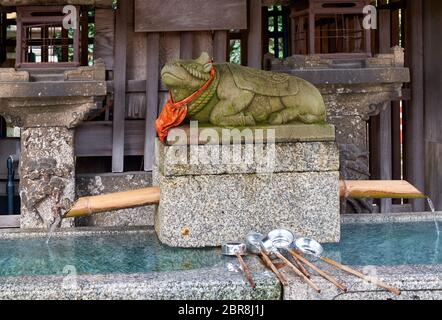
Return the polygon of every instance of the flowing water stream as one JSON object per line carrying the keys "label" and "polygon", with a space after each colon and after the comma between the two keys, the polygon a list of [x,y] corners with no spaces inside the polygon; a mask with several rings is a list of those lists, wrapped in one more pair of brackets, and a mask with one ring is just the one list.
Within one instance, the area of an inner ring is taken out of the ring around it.
{"label": "flowing water stream", "polygon": [[433,215],[435,225],[437,234],[438,236],[440,235],[440,231],[439,224],[437,219],[436,212],[434,204],[430,198],[428,196],[427,198],[427,202]]}

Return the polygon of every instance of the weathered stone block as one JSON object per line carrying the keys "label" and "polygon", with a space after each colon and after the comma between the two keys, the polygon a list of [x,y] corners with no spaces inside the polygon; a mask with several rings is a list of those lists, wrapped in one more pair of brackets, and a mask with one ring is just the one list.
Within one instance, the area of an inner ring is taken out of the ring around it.
{"label": "weathered stone block", "polygon": [[[339,242],[340,235],[338,153],[336,145],[330,142],[274,143],[275,163],[271,171],[255,170],[261,166],[258,160],[249,165],[234,165],[222,163],[198,165],[189,164],[173,164],[173,155],[180,151],[184,154],[193,147],[205,154],[217,146],[200,145],[184,146],[169,146],[159,143],[157,149],[158,154],[153,174],[153,184],[161,187],[161,199],[155,215],[155,228],[161,241],[171,246],[190,247],[218,246],[224,241],[235,241],[242,240],[250,230],[266,233],[276,228],[288,228],[298,236],[313,237],[322,242]],[[246,145],[219,146],[220,150],[236,148],[246,148]],[[271,149],[270,143],[266,148]]]}

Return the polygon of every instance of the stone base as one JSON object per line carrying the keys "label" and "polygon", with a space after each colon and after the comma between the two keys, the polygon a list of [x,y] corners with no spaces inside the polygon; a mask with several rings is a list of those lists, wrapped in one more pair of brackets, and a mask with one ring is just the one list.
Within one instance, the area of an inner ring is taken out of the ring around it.
{"label": "stone base", "polygon": [[[243,240],[250,231],[257,231],[265,234],[276,228],[287,228],[297,236],[306,236],[314,238],[321,242],[338,242],[340,237],[339,188],[339,157],[337,148],[334,142],[304,142],[268,144],[264,146],[263,156],[246,164],[225,164],[221,162],[198,164],[184,163],[188,159],[185,155],[195,151],[200,154],[199,159],[212,159],[219,145],[168,146],[158,142],[156,162],[153,174],[153,184],[161,187],[161,199],[155,215],[155,226],[159,239],[165,244],[176,247],[195,247],[218,246],[223,242]],[[263,161],[272,148],[274,156],[270,172],[261,170]],[[224,151],[231,151],[239,145],[221,146],[220,161]],[[241,145],[242,151],[249,146]]]}

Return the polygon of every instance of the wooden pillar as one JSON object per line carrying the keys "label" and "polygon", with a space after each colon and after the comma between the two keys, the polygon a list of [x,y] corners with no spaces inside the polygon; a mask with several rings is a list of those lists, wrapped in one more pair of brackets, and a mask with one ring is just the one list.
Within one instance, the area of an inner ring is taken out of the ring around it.
{"label": "wooden pillar", "polygon": [[81,56],[80,60],[82,66],[87,66],[88,64],[88,38],[89,34],[88,21],[88,10],[86,6],[82,6],[81,28]]}
{"label": "wooden pillar", "polygon": [[[392,138],[391,123],[392,119],[391,108],[391,102],[389,101],[383,106],[385,110],[380,112],[379,125],[379,175],[381,180],[392,180]],[[391,29],[390,10],[379,10],[379,53],[389,53],[391,45]],[[380,199],[380,209],[381,213],[392,213],[392,199]]]}
{"label": "wooden pillar", "polygon": [[160,37],[159,33],[147,33],[147,69],[146,92],[147,101],[146,110],[145,140],[144,153],[144,171],[151,171],[153,166],[155,137],[156,137],[155,123],[158,113],[158,100],[159,78],[160,41]]}
{"label": "wooden pillar", "polygon": [[308,27],[309,25],[309,30],[308,34],[309,38],[308,44],[309,42],[309,47],[308,54],[314,54],[316,53],[315,40],[315,30],[316,32],[315,25],[315,16],[313,12],[312,8],[309,8],[309,12],[308,16],[309,22]]}
{"label": "wooden pillar", "polygon": [[193,33],[191,32],[183,32],[181,33],[180,50],[180,58],[183,59],[192,59],[193,57]]}
{"label": "wooden pillar", "polygon": [[123,172],[124,170],[125,122],[126,94],[126,71],[127,65],[126,61],[127,53],[127,36],[128,14],[129,8],[123,5],[119,7],[116,13],[116,25],[115,48],[114,79],[114,96],[113,119],[113,132],[112,155],[112,172]]}
{"label": "wooden pillar", "polygon": [[248,48],[247,53],[248,54],[247,58],[248,66],[251,67],[261,69],[262,67],[262,8],[262,0],[249,0],[249,20],[248,39],[247,44]]}
{"label": "wooden pillar", "polygon": [[[405,109],[404,127],[404,140],[405,178],[416,187],[423,192],[425,192],[424,141],[424,78],[423,69],[424,65],[423,52],[423,0],[414,0],[412,1],[407,1],[407,41],[406,45],[408,66],[411,72],[411,93],[412,99]],[[414,211],[419,212],[425,210],[425,204],[424,200],[412,200],[411,203]]]}
{"label": "wooden pillar", "polygon": [[227,31],[215,31],[214,38],[214,44],[213,42],[214,47],[213,51],[214,53],[213,57],[215,62],[220,63],[226,62],[227,56]]}

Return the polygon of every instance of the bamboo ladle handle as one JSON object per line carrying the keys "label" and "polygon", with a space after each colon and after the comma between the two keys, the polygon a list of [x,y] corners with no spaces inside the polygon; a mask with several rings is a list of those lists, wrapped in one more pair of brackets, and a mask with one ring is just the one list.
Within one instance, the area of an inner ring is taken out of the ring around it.
{"label": "bamboo ladle handle", "polygon": [[360,278],[366,281],[384,289],[396,295],[400,296],[401,294],[400,290],[390,286],[387,284],[379,280],[371,278],[360,272],[343,265],[328,258],[324,257],[320,256],[322,257],[319,257],[322,261],[331,265],[343,271]]}
{"label": "bamboo ladle handle", "polygon": [[289,250],[290,254],[295,258],[296,258],[316,272],[325,279],[327,280],[333,284],[338,288],[343,291],[346,292],[348,291],[347,287],[341,284],[333,277],[324,271],[319,268],[315,265],[300,255],[293,250]]}
{"label": "bamboo ladle handle", "polygon": [[274,254],[280,259],[288,266],[305,282],[316,291],[319,293],[322,291],[317,287],[318,286],[314,283],[308,278],[299,270],[286,258],[280,253],[277,251],[275,251]]}
{"label": "bamboo ladle handle", "polygon": [[[298,258],[292,254],[291,255],[296,265],[299,269],[306,277],[310,279],[311,277],[310,273],[306,269]],[[289,253],[291,253],[290,250],[289,251],[288,249]]]}
{"label": "bamboo ladle handle", "polygon": [[272,270],[279,280],[283,286],[287,286],[288,283],[286,278],[285,277],[276,267],[268,256],[263,252],[261,252],[261,256],[265,262],[268,267]]}
{"label": "bamboo ladle handle", "polygon": [[235,254],[241,266],[241,267],[245,274],[245,276],[250,285],[254,290],[256,286],[253,280],[249,269],[241,256],[238,252],[235,252]]}

